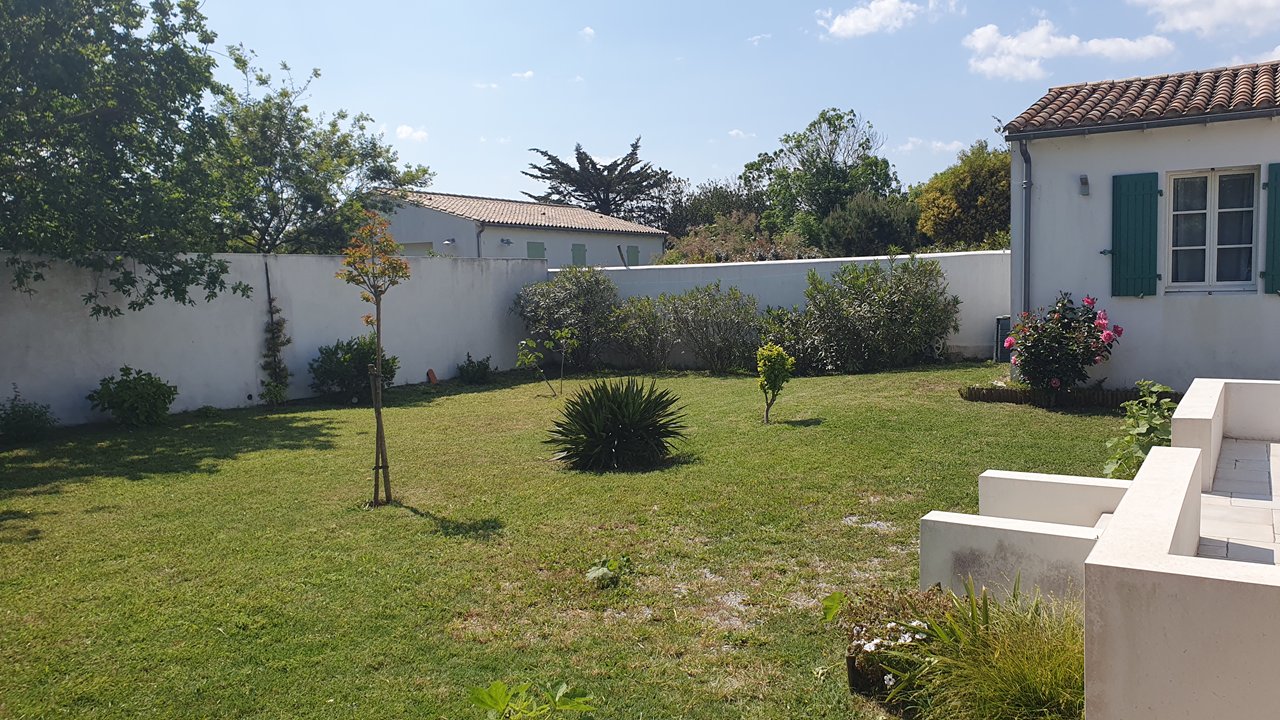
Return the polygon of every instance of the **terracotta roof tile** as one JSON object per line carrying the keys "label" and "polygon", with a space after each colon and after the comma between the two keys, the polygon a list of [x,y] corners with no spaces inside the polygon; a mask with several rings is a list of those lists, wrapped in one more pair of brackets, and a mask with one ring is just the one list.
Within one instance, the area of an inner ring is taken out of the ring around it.
{"label": "terracotta roof tile", "polygon": [[1276,109],[1278,99],[1277,86],[1280,82],[1280,61],[1132,79],[1070,85],[1052,88],[1038,101],[1004,127],[1007,134],[1014,135],[1060,130],[1086,132],[1090,128],[1119,128],[1123,126],[1223,114]]}
{"label": "terracotta roof tile", "polygon": [[411,191],[397,194],[399,198],[412,205],[436,210],[475,221],[492,225],[631,234],[666,235],[665,231],[616,218],[573,206],[441,193]]}

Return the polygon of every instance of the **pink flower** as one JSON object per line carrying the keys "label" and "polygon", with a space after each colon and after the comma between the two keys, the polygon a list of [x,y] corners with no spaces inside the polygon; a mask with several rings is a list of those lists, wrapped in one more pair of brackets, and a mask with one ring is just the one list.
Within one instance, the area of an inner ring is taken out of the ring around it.
{"label": "pink flower", "polygon": [[1019,363],[1019,359],[1017,355],[1011,355],[1010,360],[1011,364],[1014,365],[1018,365]]}
{"label": "pink flower", "polygon": [[1061,382],[1059,378],[1054,378],[1050,380],[1050,388],[1057,389],[1061,387]]}
{"label": "pink flower", "polygon": [[1104,344],[1110,344],[1116,339],[1116,335],[1110,330],[1106,330],[1101,334],[1101,339]]}
{"label": "pink flower", "polygon": [[1108,321],[1105,317],[1099,316],[1095,321],[1095,327],[1099,329],[1105,330],[1108,326]]}
{"label": "pink flower", "polygon": [[1114,331],[1117,338],[1121,337],[1124,331],[1123,327],[1117,325],[1114,327]]}
{"label": "pink flower", "polygon": [[1084,305],[1091,308],[1095,306],[1096,302],[1096,298],[1086,295],[1082,301]]}
{"label": "pink flower", "polygon": [[1096,365],[1101,363],[1105,359],[1100,355],[1094,358],[1094,364]]}
{"label": "pink flower", "polygon": [[1004,348],[1007,350],[1012,349],[1016,344],[1016,339],[1012,336],[1008,336],[1004,342]]}

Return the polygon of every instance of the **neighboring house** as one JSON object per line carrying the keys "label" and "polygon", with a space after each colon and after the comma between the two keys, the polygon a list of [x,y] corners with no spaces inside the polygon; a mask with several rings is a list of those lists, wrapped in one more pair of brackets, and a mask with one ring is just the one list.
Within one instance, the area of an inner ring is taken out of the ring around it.
{"label": "neighboring house", "polygon": [[1185,389],[1194,377],[1280,378],[1280,106],[1280,61],[1228,68],[1054,88],[1004,128],[1012,150],[1012,313],[1051,305],[1060,290],[1094,297],[1126,331],[1111,360],[1095,369],[1094,376],[1118,387],[1146,377]]}
{"label": "neighboring house", "polygon": [[614,266],[651,264],[663,252],[666,232],[573,206],[426,192],[408,192],[390,218],[390,232],[408,255],[424,255],[431,251],[443,255],[462,257],[546,259],[550,268],[578,265]]}

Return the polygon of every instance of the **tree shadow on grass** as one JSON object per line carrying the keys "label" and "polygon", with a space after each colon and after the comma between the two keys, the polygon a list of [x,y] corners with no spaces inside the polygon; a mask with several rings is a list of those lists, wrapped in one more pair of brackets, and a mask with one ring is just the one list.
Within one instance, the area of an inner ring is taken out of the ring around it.
{"label": "tree shadow on grass", "polygon": [[808,418],[806,419],[785,420],[777,421],[778,424],[794,427],[809,427],[821,425],[824,421],[822,418]]}
{"label": "tree shadow on grass", "polygon": [[141,480],[158,475],[202,473],[216,473],[221,463],[248,453],[267,450],[321,450],[334,448],[334,422],[296,413],[251,409],[220,412],[214,417],[200,417],[190,414],[172,416],[168,424],[151,428],[131,429],[109,424],[66,428],[47,441],[24,448],[0,452],[0,498],[60,492],[63,485],[101,479]]}
{"label": "tree shadow on grass", "polygon": [[434,523],[438,534],[448,537],[463,537],[480,540],[488,540],[502,531],[504,525],[498,518],[485,518],[468,521],[459,521],[441,516],[429,511],[425,511],[413,506],[403,504],[399,502],[393,502],[392,506],[406,510],[416,516]]}
{"label": "tree shadow on grass", "polygon": [[30,542],[40,539],[42,533],[40,529],[29,526],[38,514],[56,514],[52,512],[35,513],[14,509],[0,511],[0,544],[18,544]]}

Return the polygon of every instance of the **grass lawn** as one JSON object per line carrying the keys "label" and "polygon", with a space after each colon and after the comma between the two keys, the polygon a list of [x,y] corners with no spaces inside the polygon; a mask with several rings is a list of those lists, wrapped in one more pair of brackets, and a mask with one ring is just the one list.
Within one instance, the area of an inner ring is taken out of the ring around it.
{"label": "grass lawn", "polygon": [[[884,714],[845,690],[842,639],[821,623],[818,598],[874,579],[899,585],[915,583],[919,517],[931,509],[976,510],[977,475],[987,467],[1097,475],[1105,458],[1103,443],[1119,424],[1116,416],[964,402],[955,389],[996,376],[998,369],[973,365],[862,376],[795,379],[780,397],[771,427],[760,424],[763,402],[754,379],[677,375],[660,380],[686,403],[691,431],[682,462],[653,473],[596,476],[562,470],[541,442],[560,406],[541,384],[514,380],[492,389],[406,387],[389,393],[388,432],[396,506],[369,511],[373,421],[370,409],[312,406],[181,415],[160,429],[73,428],[38,446],[0,454],[0,717],[482,718],[467,702],[466,688],[495,680],[567,683],[597,695],[601,718],[877,718]],[[636,570],[615,590],[595,590],[583,574],[601,556],[628,553]]]}

